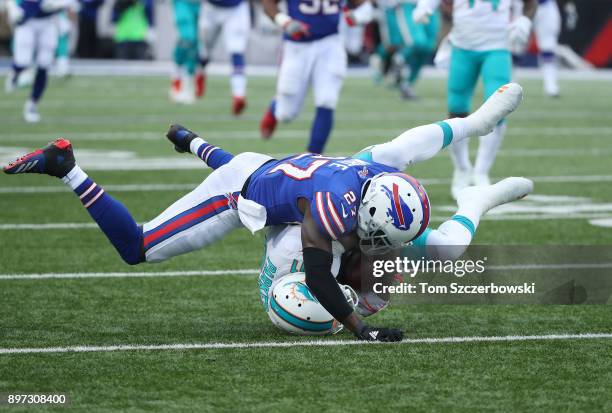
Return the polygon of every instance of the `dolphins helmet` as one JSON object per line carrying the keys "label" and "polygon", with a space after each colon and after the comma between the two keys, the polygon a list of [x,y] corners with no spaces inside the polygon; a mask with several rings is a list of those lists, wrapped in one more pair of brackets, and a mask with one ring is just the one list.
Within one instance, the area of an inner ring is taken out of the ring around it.
{"label": "dolphins helmet", "polygon": [[395,248],[400,248],[421,235],[428,225],[430,216],[430,206],[428,197],[424,187],[414,178],[404,173],[396,172],[394,173],[381,173],[366,182],[362,188],[361,201],[358,212],[358,222],[357,233],[360,239],[360,247],[363,252],[372,255],[384,254]]}

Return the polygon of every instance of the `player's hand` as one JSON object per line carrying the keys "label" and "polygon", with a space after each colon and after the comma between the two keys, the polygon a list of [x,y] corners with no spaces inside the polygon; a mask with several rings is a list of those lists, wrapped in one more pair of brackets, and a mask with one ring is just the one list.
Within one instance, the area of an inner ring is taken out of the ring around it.
{"label": "player's hand", "polygon": [[512,21],[509,27],[509,36],[510,46],[513,53],[517,53],[519,54],[523,52],[527,44],[531,32],[532,24],[531,20],[527,17],[523,15],[519,17]]}
{"label": "player's hand", "polygon": [[343,7],[343,14],[345,21],[349,27],[360,25],[365,25],[372,21],[374,16],[374,9],[372,3],[368,0],[367,0],[358,7],[354,9],[349,9],[347,6]]}
{"label": "player's hand", "polygon": [[283,29],[286,34],[293,39],[298,40],[302,38],[306,37],[310,35],[309,29],[309,25],[300,21],[294,19],[290,19],[287,23],[283,25]]}
{"label": "player's hand", "polygon": [[421,6],[421,7],[417,6],[413,11],[412,14],[413,21],[418,24],[428,24],[430,19],[430,17],[433,13],[434,12],[426,7]]}
{"label": "player's hand", "polygon": [[372,327],[364,325],[360,331],[356,335],[359,340],[369,341],[390,342],[397,342],[402,340],[403,336],[403,331],[398,329],[390,328]]}

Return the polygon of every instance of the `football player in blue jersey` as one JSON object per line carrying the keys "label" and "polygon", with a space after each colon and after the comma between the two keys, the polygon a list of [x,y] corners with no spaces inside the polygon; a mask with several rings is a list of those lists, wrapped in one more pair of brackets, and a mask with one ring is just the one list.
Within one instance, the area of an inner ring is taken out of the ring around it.
{"label": "football player in blue jersey", "polygon": [[[280,160],[259,153],[242,153],[235,156],[211,144],[179,125],[172,125],[167,136],[179,152],[192,152],[214,170],[198,187],[163,211],[159,216],[139,227],[125,207],[105,192],[76,164],[70,142],[61,138],[44,148],[26,155],[4,168],[7,174],[42,173],[61,178],[77,195],[92,217],[126,263],[158,262],[205,247],[221,239],[233,229],[244,227],[254,232],[268,226],[299,222],[306,283],[316,298],[327,311],[361,340],[398,341],[404,335],[400,329],[368,327],[348,303],[332,273],[333,243],[347,251],[360,247],[364,253],[379,254],[403,246],[427,232],[430,210],[427,194],[417,180],[401,172],[410,165],[430,158],[452,142],[489,132],[518,106],[522,98],[522,88],[517,84],[508,84],[498,90],[473,114],[411,129],[391,141],[367,148],[352,157],[326,157],[309,153],[290,156]],[[451,222],[454,227],[473,235],[481,215],[495,205],[523,197],[532,190],[532,182],[523,178],[509,178],[503,186],[503,190],[472,192],[460,198],[458,216]]]}
{"label": "football player in blue jersey", "polygon": [[[347,57],[341,37],[338,33],[339,20],[342,12],[340,0],[287,0],[287,14],[278,9],[277,0],[262,0],[264,11],[284,31],[284,40],[282,48],[282,61],[280,66],[275,97],[260,122],[260,131],[263,138],[268,139],[272,136],[278,122],[288,122],[296,118],[301,110],[308,89],[311,85],[316,109],[307,150],[312,153],[322,153],[332,130],[334,113],[347,68]],[[369,0],[353,0],[352,4],[355,8],[345,11],[346,20],[352,24],[365,24],[372,19],[373,8]]]}
{"label": "football player in blue jersey", "polygon": [[36,63],[37,68],[29,100],[25,104],[23,110],[24,120],[29,123],[39,122],[41,118],[38,109],[38,104],[43,95],[47,84],[48,70],[53,62],[59,36],[55,15],[71,5],[72,0],[9,0],[7,6],[9,19],[14,27],[13,62],[12,69],[5,81],[5,89],[8,94],[16,88],[19,76],[24,70]]}

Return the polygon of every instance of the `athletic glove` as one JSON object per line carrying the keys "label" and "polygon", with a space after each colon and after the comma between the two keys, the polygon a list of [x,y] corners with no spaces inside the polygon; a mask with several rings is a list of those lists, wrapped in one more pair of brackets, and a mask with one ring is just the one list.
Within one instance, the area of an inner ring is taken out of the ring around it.
{"label": "athletic glove", "polygon": [[309,25],[300,21],[293,19],[287,15],[283,13],[277,13],[274,19],[275,23],[290,37],[295,40],[298,40],[309,35]]}
{"label": "athletic glove", "polygon": [[359,340],[369,341],[390,342],[397,342],[402,340],[403,336],[403,331],[397,329],[389,328],[369,327],[371,326],[364,325],[360,331],[356,335]]}
{"label": "athletic glove", "polygon": [[528,41],[531,32],[532,24],[531,20],[527,17],[523,15],[519,17],[512,21],[509,27],[509,38],[511,51],[516,54],[520,54],[524,51]]}

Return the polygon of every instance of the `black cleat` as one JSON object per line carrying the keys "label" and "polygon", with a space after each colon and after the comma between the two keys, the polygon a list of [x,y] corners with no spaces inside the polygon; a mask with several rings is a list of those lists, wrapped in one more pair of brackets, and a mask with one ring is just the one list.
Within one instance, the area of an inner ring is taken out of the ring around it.
{"label": "black cleat", "polygon": [[172,124],[166,135],[169,140],[173,143],[176,151],[180,153],[190,153],[190,144],[192,140],[200,136],[179,124]]}
{"label": "black cleat", "polygon": [[33,173],[45,174],[61,178],[67,175],[68,172],[73,169],[76,164],[71,144],[69,140],[60,137],[43,148],[30,153],[23,156],[3,168],[4,172],[8,174]]}

